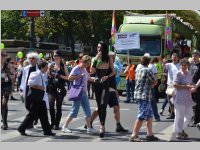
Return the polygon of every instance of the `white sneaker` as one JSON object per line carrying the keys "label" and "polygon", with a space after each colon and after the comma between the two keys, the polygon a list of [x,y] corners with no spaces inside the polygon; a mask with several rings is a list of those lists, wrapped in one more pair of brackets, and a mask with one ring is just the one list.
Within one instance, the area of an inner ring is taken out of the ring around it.
{"label": "white sneaker", "polygon": [[87,133],[89,134],[93,133],[97,133],[97,131],[93,128],[87,128]]}
{"label": "white sneaker", "polygon": [[71,131],[68,127],[62,127],[62,131],[65,133],[72,133],[72,129]]}

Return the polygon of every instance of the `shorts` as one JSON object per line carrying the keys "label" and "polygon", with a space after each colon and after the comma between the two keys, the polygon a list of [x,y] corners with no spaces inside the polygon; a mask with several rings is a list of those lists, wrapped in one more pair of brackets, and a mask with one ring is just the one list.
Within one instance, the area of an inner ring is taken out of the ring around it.
{"label": "shorts", "polygon": [[144,120],[148,120],[148,119],[153,117],[153,112],[151,104],[151,101],[145,100],[139,100],[141,99],[135,101],[137,101],[137,108],[138,112],[137,119],[142,121]]}
{"label": "shorts", "polygon": [[109,93],[109,99],[108,103],[110,108],[115,106],[119,106],[118,98],[117,97],[116,92],[112,92],[114,91],[110,92]]}

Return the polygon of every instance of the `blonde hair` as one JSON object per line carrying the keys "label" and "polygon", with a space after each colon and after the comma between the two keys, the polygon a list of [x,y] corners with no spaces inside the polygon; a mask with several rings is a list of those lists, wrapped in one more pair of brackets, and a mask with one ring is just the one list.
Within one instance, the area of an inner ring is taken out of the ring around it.
{"label": "blonde hair", "polygon": [[87,55],[85,55],[81,58],[82,62],[90,62],[91,61],[91,57]]}

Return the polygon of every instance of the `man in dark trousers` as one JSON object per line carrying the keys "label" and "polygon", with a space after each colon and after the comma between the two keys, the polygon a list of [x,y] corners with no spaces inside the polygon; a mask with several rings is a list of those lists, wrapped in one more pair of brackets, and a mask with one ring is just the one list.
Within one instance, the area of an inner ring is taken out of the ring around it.
{"label": "man in dark trousers", "polygon": [[[29,112],[30,106],[30,102],[25,98],[27,98],[27,94],[29,89],[29,86],[27,85],[29,77],[31,73],[36,71],[39,70],[38,67],[37,62],[38,64],[39,56],[37,53],[33,52],[28,54],[27,53],[27,58],[29,62],[29,65],[25,67],[23,71],[22,76],[20,87],[20,90],[23,94],[22,93],[23,97],[23,98],[25,102],[25,107]],[[33,128],[33,124],[32,122],[29,126],[29,128]],[[35,120],[37,120],[36,117]]]}
{"label": "man in dark trousers", "polygon": [[43,75],[47,72],[48,68],[48,65],[46,61],[42,62],[40,62],[39,67],[40,70],[36,71],[31,73],[29,78],[28,81],[29,90],[27,95],[27,99],[31,101],[30,102],[29,112],[26,116],[24,120],[19,127],[18,130],[20,133],[20,134],[25,136],[27,135],[25,132],[25,131],[30,124],[31,123],[32,123],[36,116],[37,117],[40,119],[40,120],[44,134],[44,135],[53,136],[56,134],[54,133],[52,133],[50,125],[48,119],[47,111],[47,107],[45,102],[45,98],[46,96],[47,97],[45,81],[45,76]]}
{"label": "man in dark trousers", "polygon": [[[192,54],[192,58],[194,62],[195,63],[190,66],[190,72],[192,76],[192,80],[194,84],[197,84],[198,80],[199,82],[200,76],[200,62],[199,60],[200,56],[200,52],[198,50],[194,50]],[[194,120],[192,124],[189,125],[192,126],[196,126],[199,122],[200,124],[200,87],[198,87],[195,92],[192,93],[192,95],[193,101],[197,104],[194,107]]]}

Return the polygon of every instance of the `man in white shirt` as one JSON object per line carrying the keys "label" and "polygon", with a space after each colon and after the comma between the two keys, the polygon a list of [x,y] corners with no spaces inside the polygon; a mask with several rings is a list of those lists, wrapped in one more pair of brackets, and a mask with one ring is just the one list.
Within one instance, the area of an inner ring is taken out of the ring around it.
{"label": "man in white shirt", "polygon": [[46,88],[44,76],[48,69],[48,65],[46,61],[42,62],[40,62],[40,64],[38,66],[40,70],[31,73],[29,78],[28,81],[29,91],[27,97],[30,101],[30,105],[29,112],[26,116],[24,120],[19,127],[18,130],[20,133],[20,134],[25,136],[27,135],[25,132],[25,131],[30,124],[31,123],[32,123],[36,116],[37,117],[39,118],[43,129],[44,135],[50,136],[54,136],[55,134],[51,132],[51,129],[50,124],[48,120],[47,109],[47,105],[46,100],[48,103],[48,100],[46,94]]}
{"label": "man in white shirt", "polygon": [[[174,80],[177,73],[180,68],[179,60],[178,58],[178,54],[176,53],[172,53],[171,60],[172,58],[172,62],[171,63],[167,63],[165,64],[165,68],[167,71],[167,86],[168,86],[172,85]],[[168,95],[168,99],[170,106],[170,116],[166,119],[173,119],[175,118],[174,107],[174,106],[170,100],[170,99],[174,97],[172,97]]]}

